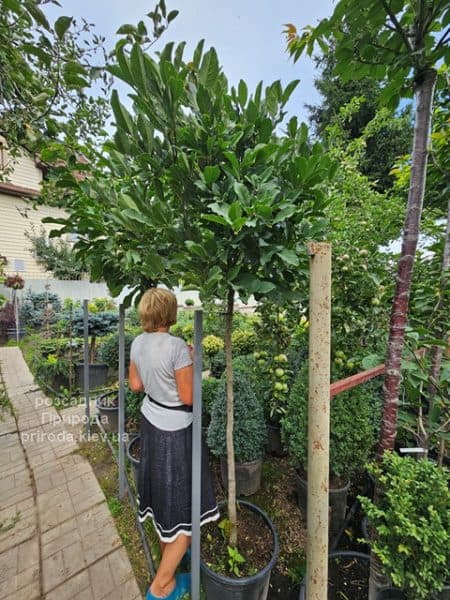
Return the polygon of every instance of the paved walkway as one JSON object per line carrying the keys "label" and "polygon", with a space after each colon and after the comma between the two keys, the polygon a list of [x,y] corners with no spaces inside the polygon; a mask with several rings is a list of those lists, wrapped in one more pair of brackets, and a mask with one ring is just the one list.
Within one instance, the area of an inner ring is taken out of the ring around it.
{"label": "paved walkway", "polygon": [[75,454],[80,427],[75,415],[82,415],[82,406],[68,408],[58,413],[36,385],[19,349],[15,348],[0,348],[0,370],[5,388],[14,411],[0,410],[0,599],[7,600],[25,599],[66,600],[72,599],[87,600],[136,600],[142,598],[133,574],[130,563],[99,485],[89,463],[80,454]]}

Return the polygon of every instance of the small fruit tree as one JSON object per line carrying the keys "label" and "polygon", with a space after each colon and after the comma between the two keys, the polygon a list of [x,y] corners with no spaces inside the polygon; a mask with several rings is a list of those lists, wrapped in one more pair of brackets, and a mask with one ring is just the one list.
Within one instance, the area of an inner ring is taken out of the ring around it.
{"label": "small fruit tree", "polygon": [[141,289],[157,281],[172,285],[182,279],[186,287],[200,289],[202,300],[220,299],[224,304],[227,387],[227,440],[229,487],[229,516],[232,524],[230,543],[235,546],[237,541],[233,435],[233,379],[231,353],[231,338],[235,293],[242,298],[267,296],[276,301],[302,296],[307,288],[299,285],[298,271],[302,260],[308,265],[304,243],[308,240],[322,238],[327,222],[322,217],[327,201],[325,190],[337,167],[318,144],[310,143],[307,127],[293,118],[280,131],[286,115],[284,108],[298,82],[291,82],[284,89],[278,81],[264,89],[261,83],[251,95],[244,81],[231,90],[221,69],[214,48],[204,53],[201,41],[189,63],[183,59],[184,44],[168,44],[155,59],[145,52],[138,41],[129,48],[126,40],[117,43],[112,73],[130,86],[134,112],[128,111],[114,92],[111,100],[117,129],[93,177],[80,182],[70,179],[73,191],[69,204],[69,216],[58,233],[69,231],[81,233],[75,248],[84,254],[94,276],[102,274],[113,294],[117,295],[125,284],[134,283]]}

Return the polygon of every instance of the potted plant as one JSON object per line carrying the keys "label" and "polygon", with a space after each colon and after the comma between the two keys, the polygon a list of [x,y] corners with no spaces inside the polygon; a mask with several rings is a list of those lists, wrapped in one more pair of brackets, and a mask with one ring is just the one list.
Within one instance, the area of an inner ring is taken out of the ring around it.
{"label": "potted plant", "polygon": [[[368,517],[369,532],[373,532],[368,541],[372,550],[381,562],[385,573],[397,593],[403,592],[406,599],[423,600],[431,597],[444,598],[450,591],[448,587],[443,589],[450,580],[450,477],[448,469],[441,467],[426,459],[418,460],[408,457],[401,457],[391,452],[385,452],[381,464],[369,467],[380,488],[380,496],[376,504],[366,497],[358,497]],[[379,598],[390,598],[389,593],[393,590],[380,590]]]}
{"label": "potted plant", "polygon": [[15,316],[14,305],[10,302],[6,302],[5,305],[0,308],[0,337],[3,343],[8,339],[8,333],[10,330],[15,328]]}
{"label": "potted plant", "polygon": [[7,333],[8,339],[19,341],[25,334],[24,328],[20,328],[19,301],[17,292],[24,288],[25,282],[23,278],[18,273],[15,275],[11,275],[7,276],[4,282],[4,285],[12,290],[12,303],[14,310],[14,320],[15,326],[8,328]]}
{"label": "potted plant", "polygon": [[[90,337],[89,350],[89,389],[99,387],[107,381],[108,365],[104,363],[95,363],[97,347],[97,339],[106,335],[116,330],[118,321],[118,316],[115,312],[104,311],[93,314],[89,312],[88,319],[88,333]],[[84,333],[84,315],[82,310],[77,310],[73,313],[71,325],[73,336],[83,337]],[[83,390],[84,388],[84,363],[80,363],[76,365],[78,386]]]}
{"label": "potted plant", "polygon": [[[347,503],[347,495],[351,479],[357,474],[363,472],[371,450],[375,443],[374,415],[376,414],[377,399],[372,386],[367,384],[342,393],[331,399],[330,430],[330,469],[329,498],[331,511],[330,528],[330,536],[334,537],[340,530],[345,519]],[[299,505],[305,512],[307,507],[307,449],[308,365],[306,361],[304,366],[300,369],[288,399],[285,416],[281,420],[283,437],[296,470],[296,480]]]}
{"label": "potted plant", "polygon": [[[237,370],[234,377],[233,385],[234,397],[234,413],[235,423],[233,438],[235,452],[236,494],[245,496],[254,494],[260,487],[263,450],[266,439],[266,429],[263,408],[261,402],[257,399],[250,381],[241,373]],[[226,382],[224,377],[220,382],[211,410],[211,422],[208,429],[207,442],[212,454],[221,458],[221,471],[223,483],[227,488],[228,482],[228,475],[226,459]]]}

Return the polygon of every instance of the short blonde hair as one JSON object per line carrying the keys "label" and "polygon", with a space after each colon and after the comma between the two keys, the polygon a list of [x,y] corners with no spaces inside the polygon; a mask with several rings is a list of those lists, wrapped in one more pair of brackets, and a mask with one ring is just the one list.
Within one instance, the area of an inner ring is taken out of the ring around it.
{"label": "short blonde hair", "polygon": [[149,288],[143,295],[138,306],[138,312],[142,327],[147,332],[154,332],[160,327],[169,327],[177,322],[177,300],[175,294],[166,289],[158,288]]}

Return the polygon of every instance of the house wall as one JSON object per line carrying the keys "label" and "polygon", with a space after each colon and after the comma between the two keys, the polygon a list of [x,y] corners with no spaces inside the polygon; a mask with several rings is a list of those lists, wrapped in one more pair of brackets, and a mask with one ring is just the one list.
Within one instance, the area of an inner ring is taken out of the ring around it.
{"label": "house wall", "polygon": [[65,213],[60,209],[51,207],[41,206],[34,209],[22,198],[0,192],[0,254],[6,256],[8,263],[5,270],[7,274],[14,274],[16,270],[15,261],[23,261],[24,271],[19,273],[26,279],[47,280],[50,274],[37,264],[30,249],[32,244],[25,236],[25,232],[31,232],[33,225],[37,234],[42,226],[48,232],[58,226],[50,224],[42,224],[42,218],[49,217],[61,218]]}

